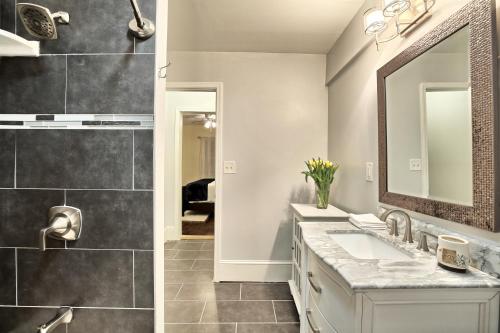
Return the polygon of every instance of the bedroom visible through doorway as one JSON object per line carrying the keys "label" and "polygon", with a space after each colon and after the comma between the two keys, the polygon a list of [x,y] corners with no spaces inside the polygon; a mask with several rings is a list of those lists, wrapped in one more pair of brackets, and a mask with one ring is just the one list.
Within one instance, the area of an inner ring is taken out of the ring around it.
{"label": "bedroom visible through doorway", "polygon": [[218,134],[222,120],[218,114],[220,106],[219,96],[220,92],[218,84],[198,83],[169,83],[167,89],[167,124],[171,136],[167,140],[167,151],[172,152],[167,159],[166,174],[165,212],[166,216],[165,227],[165,240],[194,239],[214,239],[217,228],[217,216],[216,212],[220,203],[215,200],[215,193],[221,189],[216,187],[216,176],[219,167],[217,161],[220,157],[216,146],[220,144]]}
{"label": "bedroom visible through doorway", "polygon": [[[181,146],[182,154],[182,165],[181,169],[182,179],[182,212],[181,216],[182,228],[182,235],[184,239],[195,238],[213,238],[214,234],[215,196],[215,188],[216,184],[215,173],[216,144],[217,118],[215,112],[192,113],[190,112],[182,115],[182,141]],[[214,112],[215,110],[215,100],[214,102]]]}

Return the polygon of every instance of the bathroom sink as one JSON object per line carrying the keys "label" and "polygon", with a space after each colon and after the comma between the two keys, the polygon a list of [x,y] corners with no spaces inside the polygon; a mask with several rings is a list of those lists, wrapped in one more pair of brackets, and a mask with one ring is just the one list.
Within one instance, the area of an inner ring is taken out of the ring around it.
{"label": "bathroom sink", "polygon": [[411,257],[394,247],[371,235],[362,233],[329,233],[329,237],[342,247],[351,255],[359,259],[381,259],[404,260],[409,260]]}

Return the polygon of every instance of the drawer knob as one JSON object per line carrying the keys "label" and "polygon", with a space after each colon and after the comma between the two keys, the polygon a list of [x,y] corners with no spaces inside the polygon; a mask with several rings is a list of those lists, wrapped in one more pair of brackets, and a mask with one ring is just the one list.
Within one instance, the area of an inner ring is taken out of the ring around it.
{"label": "drawer knob", "polygon": [[313,278],[313,274],[312,272],[308,272],[307,277],[308,275],[308,280],[311,286],[317,293],[321,293],[322,289],[321,288],[315,281]]}
{"label": "drawer knob", "polygon": [[313,320],[311,315],[312,313],[313,312],[309,309],[306,309],[306,316],[310,329],[311,327],[312,332],[316,333],[320,333],[320,329],[318,328],[317,327]]}

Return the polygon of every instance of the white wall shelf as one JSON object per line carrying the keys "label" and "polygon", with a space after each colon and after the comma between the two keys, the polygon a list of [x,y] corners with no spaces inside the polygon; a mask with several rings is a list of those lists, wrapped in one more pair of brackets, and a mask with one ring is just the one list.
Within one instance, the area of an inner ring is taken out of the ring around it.
{"label": "white wall shelf", "polygon": [[21,37],[7,31],[0,29],[0,56],[13,57],[37,57],[40,55],[39,48],[39,41],[29,41]]}

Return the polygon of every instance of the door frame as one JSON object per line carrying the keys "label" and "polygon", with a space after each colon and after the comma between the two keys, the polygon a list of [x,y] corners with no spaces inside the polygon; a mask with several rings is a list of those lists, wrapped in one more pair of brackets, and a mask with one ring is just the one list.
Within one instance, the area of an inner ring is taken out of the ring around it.
{"label": "door frame", "polygon": [[153,257],[154,267],[153,271],[154,289],[154,333],[164,333],[164,235],[163,231],[165,218],[164,214],[165,174],[165,149],[166,127],[165,117],[166,97],[166,78],[162,73],[167,65],[168,7],[168,0],[156,0],[156,13],[155,22],[156,26],[155,43],[155,65],[153,74],[154,76],[154,121],[153,174],[154,179],[153,192],[153,228],[154,246]]}
{"label": "door frame", "polygon": [[[182,129],[178,127],[182,124],[181,118],[182,112],[204,112],[200,109],[191,107],[178,107],[174,115],[168,114],[165,119],[167,132],[174,133],[174,140],[170,142],[166,142],[167,151],[175,153],[165,154],[166,161],[165,172],[165,198],[172,198],[172,204],[165,203],[165,221],[176,221],[175,230],[170,230],[165,229],[165,239],[180,239],[182,233],[182,229],[180,221],[182,199],[180,190],[182,186],[180,177],[181,173],[181,151],[180,146]],[[216,92],[216,110],[217,122],[216,145],[216,162],[215,171],[216,185],[215,218],[214,247],[214,275],[213,280],[218,282],[218,272],[220,271],[222,228],[222,218],[221,214],[223,205],[222,201],[223,175],[223,82],[168,82],[166,86],[166,91],[199,91]]]}
{"label": "door frame", "polygon": [[469,82],[422,82],[419,87],[420,109],[420,133],[421,167],[422,167],[421,174],[422,196],[429,199],[429,171],[428,148],[427,117],[427,107],[426,92],[434,90],[443,91],[455,91],[468,89],[469,93],[469,104],[470,106],[471,87]]}

